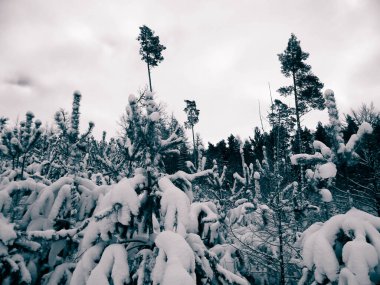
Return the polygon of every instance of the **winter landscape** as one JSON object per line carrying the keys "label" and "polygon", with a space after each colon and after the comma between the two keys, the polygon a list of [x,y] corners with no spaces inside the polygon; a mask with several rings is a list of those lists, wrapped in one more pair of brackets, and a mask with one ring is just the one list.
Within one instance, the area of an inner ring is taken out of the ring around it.
{"label": "winter landscape", "polygon": [[[380,5],[375,1],[319,1],[289,1],[289,8],[276,1],[241,3],[241,8],[227,12],[212,12],[215,7],[232,8],[239,3],[206,1],[204,5],[165,1],[160,5],[141,3],[83,3],[71,1],[64,3],[16,1],[0,1],[0,36],[7,41],[0,43],[0,57],[4,63],[0,69],[0,250],[0,284],[201,285],[233,284],[244,285],[298,284],[371,285],[380,283],[380,112],[378,104],[379,81]],[[252,27],[258,25],[268,33],[281,34],[280,41],[254,37],[240,58],[249,57],[255,47],[267,49],[278,78],[266,77],[271,64],[251,65],[245,70],[257,76],[250,84],[264,86],[263,92],[246,91],[244,84],[230,88],[227,78],[240,83],[236,77],[244,67],[233,60],[244,44],[236,42],[231,53],[220,45],[224,59],[203,56],[200,68],[191,71],[191,62],[199,62],[197,55],[185,53],[181,41],[195,51],[208,50],[207,44],[194,49],[188,36],[201,40],[206,38],[200,31],[216,32],[215,40],[222,37],[214,26],[239,34],[235,28]],[[328,10],[336,17],[326,25],[306,19],[275,22],[274,17],[287,9],[305,11],[305,15],[321,14]],[[355,61],[363,32],[369,48],[365,66],[371,74],[345,80],[343,74],[357,74],[348,62]],[[362,21],[351,28],[329,25],[336,20],[346,24],[358,18]],[[197,22],[209,24],[192,33],[183,27]],[[143,12],[152,5],[164,16]],[[223,21],[226,15],[245,20],[241,22]],[[327,52],[336,46],[336,62]],[[119,60],[132,71],[123,74]],[[225,66],[226,62],[237,68],[237,74]],[[339,41],[352,41],[350,46],[342,47]],[[256,9],[258,21],[248,12]],[[268,16],[273,22],[273,28],[264,19]],[[118,33],[119,29],[128,29],[128,34]],[[171,90],[167,98],[161,90]],[[130,20],[121,21],[124,12]],[[209,86],[215,79],[218,87]],[[176,69],[165,68],[166,63]]]}

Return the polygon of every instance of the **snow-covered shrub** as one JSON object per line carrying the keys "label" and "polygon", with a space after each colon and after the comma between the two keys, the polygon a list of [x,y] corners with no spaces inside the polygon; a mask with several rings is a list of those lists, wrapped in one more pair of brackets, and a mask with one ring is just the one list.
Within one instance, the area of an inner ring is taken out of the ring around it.
{"label": "snow-covered shrub", "polygon": [[34,120],[34,114],[29,111],[26,113],[26,117],[25,121],[21,121],[18,125],[12,128],[5,128],[2,133],[1,138],[0,147],[0,151],[4,157],[8,159],[11,164],[12,170],[17,170],[18,175],[20,179],[24,179],[24,170],[28,164],[28,160],[30,160],[37,143],[40,138],[43,131],[41,125],[41,120]]}
{"label": "snow-covered shrub", "polygon": [[[352,135],[346,144],[345,143],[343,137],[341,123],[339,119],[339,114],[336,106],[334,94],[332,90],[329,89],[325,91],[325,103],[328,110],[330,123],[332,131],[332,140],[333,144],[332,148],[326,146],[324,143],[317,140],[313,142],[314,154],[296,154],[291,156],[291,161],[293,165],[305,164],[313,166],[312,168],[306,169],[305,174],[308,184],[314,191],[320,194],[322,201],[327,203],[333,201],[333,196],[328,188],[333,186],[334,179],[337,174],[337,167],[339,166],[343,169],[343,173],[345,173],[345,169],[348,165],[356,163],[359,156],[355,151],[356,146],[365,134],[371,134],[373,130],[371,126],[368,123],[364,122],[359,126],[357,133]],[[351,208],[353,202],[350,191],[347,188],[349,205]]]}
{"label": "snow-covered shrub", "polygon": [[[365,212],[353,208],[346,213],[334,216],[324,223],[318,223],[314,224],[304,231],[295,244],[302,249],[302,255],[303,259],[302,264],[306,267],[303,271],[303,276],[299,284],[308,284],[309,279],[315,280],[313,284],[326,284],[338,281],[340,285],[367,284],[378,284],[380,280],[380,218],[371,215]],[[312,271],[314,276],[309,276]]]}
{"label": "snow-covered shrub", "polygon": [[[2,171],[0,183],[0,284],[155,284],[249,284],[243,275],[244,265],[231,269],[226,261],[232,259],[238,265],[239,254],[233,251],[225,238],[224,223],[218,205],[210,201],[194,202],[192,182],[199,178],[212,181],[215,174],[215,169],[205,169],[192,173],[180,171],[170,174],[164,173],[163,156],[178,151],[177,147],[181,140],[176,130],[163,136],[161,124],[161,112],[151,93],[145,94],[145,104],[139,104],[134,96],[130,96],[127,108],[127,127],[122,139],[105,141],[105,137],[99,142],[89,136],[93,123],[84,135],[79,135],[79,110],[80,94],[75,92],[71,117],[62,111],[55,115],[58,130],[45,132],[34,160],[26,160],[27,180],[13,181],[17,174],[10,165]],[[217,245],[231,249],[227,251],[216,251]],[[118,165],[112,167],[113,159]]]}

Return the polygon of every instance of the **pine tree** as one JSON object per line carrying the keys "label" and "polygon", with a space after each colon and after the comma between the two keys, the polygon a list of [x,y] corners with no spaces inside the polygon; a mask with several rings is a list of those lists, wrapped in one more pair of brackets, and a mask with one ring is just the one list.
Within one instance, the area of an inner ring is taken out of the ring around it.
{"label": "pine tree", "polygon": [[280,164],[288,158],[290,147],[290,135],[293,129],[295,124],[295,120],[293,116],[295,110],[284,103],[277,99],[275,99],[271,107],[271,112],[268,116],[269,121],[272,128],[270,132],[269,137],[272,147],[267,147],[268,152],[269,154],[273,152],[273,160],[278,162]]}
{"label": "pine tree", "polygon": [[358,125],[357,125],[352,117],[353,116],[347,115],[346,114],[346,118],[345,116],[347,126],[346,127],[342,132],[343,134],[343,138],[345,142],[349,142],[348,141],[352,135],[357,133],[358,127]]}
{"label": "pine tree", "polygon": [[[311,72],[311,66],[305,62],[309,55],[309,54],[301,50],[300,42],[293,33],[292,33],[287,46],[284,52],[278,55],[281,65],[281,72],[287,77],[292,77],[292,85],[281,87],[278,91],[281,96],[288,96],[293,95],[295,102],[295,111],[297,127],[296,139],[297,151],[299,153],[303,152],[301,138],[301,116],[313,109],[317,109],[324,110],[324,100],[321,91],[323,87],[323,83],[321,83],[318,77]],[[301,164],[300,169],[300,183],[301,189],[304,185],[303,168]]]}
{"label": "pine tree", "polygon": [[324,110],[324,100],[321,91],[323,87],[323,83],[321,83],[318,77],[311,72],[311,66],[305,62],[310,55],[301,49],[300,42],[294,34],[291,34],[287,47],[284,52],[278,55],[281,65],[281,71],[287,78],[292,77],[292,85],[281,87],[278,91],[281,96],[288,96],[293,95],[295,102],[295,109],[297,128],[297,139],[298,151],[301,152],[301,122],[300,120],[301,116],[313,109]]}
{"label": "pine tree", "polygon": [[329,140],[328,134],[325,128],[320,121],[319,121],[317,125],[316,130],[314,134],[314,140],[317,140],[322,142],[328,146],[329,147],[331,147],[331,144]]}
{"label": "pine tree", "polygon": [[165,59],[164,58],[161,53],[167,48],[160,43],[159,37],[154,35],[154,31],[144,25],[139,28],[140,29],[140,33],[137,39],[140,43],[140,50],[139,52],[142,57],[141,59],[145,61],[147,65],[150,91],[152,92],[152,88],[151,79],[150,69],[156,66]]}
{"label": "pine tree", "polygon": [[227,153],[228,157],[227,170],[227,178],[230,178],[236,172],[240,174],[242,174],[242,167],[240,150],[241,146],[241,141],[237,138],[231,134],[227,139],[228,146]]}
{"label": "pine tree", "polygon": [[193,145],[194,149],[193,148],[194,164],[196,168],[197,166],[197,149],[195,140],[194,129],[194,125],[198,123],[199,121],[199,114],[200,110],[197,109],[196,102],[194,101],[189,100],[185,100],[186,106],[187,107],[183,110],[186,112],[187,116],[187,120],[185,123],[185,127],[192,130]]}

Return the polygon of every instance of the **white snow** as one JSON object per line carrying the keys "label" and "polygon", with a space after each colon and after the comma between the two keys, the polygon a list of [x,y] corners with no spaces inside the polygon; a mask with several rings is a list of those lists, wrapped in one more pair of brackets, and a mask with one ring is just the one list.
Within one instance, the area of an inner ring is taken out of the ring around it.
{"label": "white snow", "polygon": [[159,189],[163,192],[161,202],[161,214],[164,218],[164,222],[165,230],[169,230],[178,232],[184,235],[188,226],[189,221],[190,205],[190,201],[187,195],[180,189],[174,185],[168,177],[163,177],[158,181]]}
{"label": "white snow", "polygon": [[336,165],[332,162],[328,162],[324,164],[318,166],[318,173],[320,177],[324,179],[331,178],[336,176],[337,170]]}
{"label": "white snow", "polygon": [[85,251],[82,256],[77,265],[73,273],[73,275],[70,284],[71,285],[86,284],[91,271],[94,269],[97,263],[96,262],[101,259],[100,258],[100,257],[103,252],[105,244],[103,243],[98,243]]}
{"label": "white snow", "polygon": [[111,277],[114,285],[124,285],[130,281],[128,260],[127,256],[127,252],[122,244],[112,244],[107,247],[104,251],[100,260],[97,266],[92,270],[90,275],[87,281],[87,284],[109,285],[108,278]]}
{"label": "white snow", "polygon": [[378,263],[378,256],[376,251],[374,247],[370,244],[365,241],[364,236],[360,236],[362,237],[357,237],[352,241],[346,243],[343,248],[343,253],[342,257],[347,269],[353,273],[359,284],[365,285],[369,285],[373,284],[369,278],[369,272],[373,270]]}
{"label": "white snow", "polygon": [[[369,280],[369,275],[379,263],[380,251],[380,219],[362,211],[353,208],[345,214],[337,215],[331,218],[323,224],[319,223],[314,225],[304,232],[296,244],[302,248],[302,253],[304,264],[310,271],[314,269],[314,274],[316,281],[323,283],[325,278],[331,281],[335,281],[339,278],[339,284],[365,284],[369,285],[374,284]],[[335,250],[340,249],[336,239],[339,232],[343,232],[351,241],[346,242],[343,247],[342,258],[344,263],[340,268]]]}
{"label": "white snow", "polygon": [[315,140],[313,143],[313,148],[317,150],[320,150],[321,154],[326,158],[331,157],[332,153],[331,149],[328,147],[323,143],[321,141]]}
{"label": "white snow", "polygon": [[306,154],[304,153],[292,155],[290,157],[291,162],[293,165],[297,165],[302,163],[314,161],[323,161],[324,159],[321,153],[317,152],[314,154]]}
{"label": "white snow", "polygon": [[372,127],[369,123],[365,122],[363,122],[359,127],[357,134],[353,134],[350,138],[346,145],[346,151],[348,152],[352,152],[354,149],[359,140],[363,137],[364,134],[370,134],[373,132],[373,128]]}
{"label": "white snow", "polygon": [[12,244],[13,242],[17,237],[17,235],[14,229],[15,224],[11,223],[9,223],[7,219],[0,213],[0,241],[4,243],[5,245]]}
{"label": "white snow", "polygon": [[359,127],[358,132],[357,130],[357,134],[360,138],[361,137],[365,134],[371,134],[373,131],[373,129],[371,125],[367,122],[363,122]]}
{"label": "white snow", "polygon": [[198,233],[198,218],[201,213],[205,214],[206,216],[202,218],[201,222],[206,223],[212,222],[216,222],[218,219],[218,215],[216,211],[216,205],[211,202],[195,202],[190,205],[190,211],[189,222],[188,231],[192,233]]}
{"label": "white snow", "polygon": [[319,192],[322,198],[322,201],[325,202],[331,202],[333,198],[331,192],[327,189],[325,188],[321,188]]}
{"label": "white snow", "polygon": [[[140,202],[139,198],[135,190],[146,182],[146,178],[142,173],[138,173],[132,178],[125,178],[121,180],[116,184],[115,183],[100,201],[99,204],[95,210],[95,216],[99,217],[109,212],[111,213],[109,217],[106,217],[99,220],[93,219],[86,229],[81,243],[81,251],[83,251],[90,247],[95,240],[100,236],[102,240],[109,240],[109,235],[108,233],[113,231],[116,223],[118,222],[124,225],[129,225],[132,214],[136,216],[139,212]],[[121,208],[116,212],[113,210],[116,205],[121,205]]]}
{"label": "white snow", "polygon": [[193,251],[184,238],[180,235],[171,231],[164,231],[157,236],[155,243],[159,249],[159,254],[156,260],[152,275],[153,279],[153,285],[161,284],[162,285],[171,285],[175,284],[184,285],[196,285],[195,270],[195,257]]}
{"label": "white snow", "polygon": [[149,117],[152,122],[157,122],[160,118],[160,113],[158,112],[153,112]]}

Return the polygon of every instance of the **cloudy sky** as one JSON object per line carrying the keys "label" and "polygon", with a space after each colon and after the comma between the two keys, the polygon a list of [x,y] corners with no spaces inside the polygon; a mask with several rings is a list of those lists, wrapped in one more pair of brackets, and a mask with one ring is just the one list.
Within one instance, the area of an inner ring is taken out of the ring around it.
{"label": "cloudy sky", "polygon": [[[310,54],[309,61],[313,71],[325,85],[335,91],[341,113],[346,113],[363,103],[372,101],[379,108],[380,97],[380,0],[330,0],[248,1],[215,0],[189,1],[175,0],[153,1],[25,0],[0,0],[0,114],[14,120],[30,109],[44,122],[52,122],[55,111],[61,107],[70,110],[73,90],[80,90],[83,95],[81,124],[85,127],[90,120],[96,121],[95,135],[99,136],[106,129],[110,135],[114,135],[118,129],[117,121],[122,114],[129,95],[144,87],[147,83],[146,65],[139,59],[137,38],[139,31],[138,27],[145,24],[153,29],[167,49],[164,53],[165,60],[152,73],[153,86],[160,101],[165,102],[169,113],[173,113],[182,123],[185,119],[184,99],[195,100],[200,110],[200,123],[195,127],[205,141],[216,142],[232,133],[245,138],[251,135],[254,127],[260,124],[258,108],[260,101],[263,117],[267,114],[270,100],[268,86],[269,81],[274,95],[279,87],[290,82],[281,75],[277,54],[283,51],[292,32],[300,39],[302,48]],[[327,121],[326,112],[313,112],[304,119],[304,124],[314,127],[318,120]]]}

